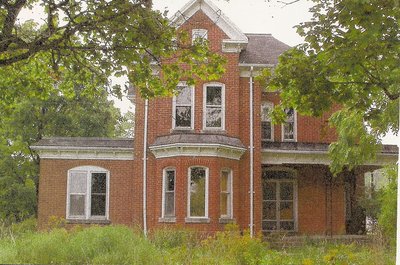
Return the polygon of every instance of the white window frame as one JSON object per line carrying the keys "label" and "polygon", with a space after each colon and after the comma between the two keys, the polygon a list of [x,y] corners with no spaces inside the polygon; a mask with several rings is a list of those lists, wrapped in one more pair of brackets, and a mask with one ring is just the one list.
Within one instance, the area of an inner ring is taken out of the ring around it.
{"label": "white window frame", "polygon": [[268,101],[263,101],[261,104],[261,137],[262,135],[262,122],[271,122],[271,139],[261,138],[262,141],[274,141],[274,125],[273,125],[271,117],[269,117],[269,120],[264,120],[263,117],[264,106],[266,106],[270,109],[272,109],[274,108],[274,104],[272,102]]}
{"label": "white window frame", "polygon": [[285,130],[284,126],[286,122],[286,120],[281,126],[281,138],[283,142],[297,142],[297,111],[294,109],[293,108],[294,114],[294,124],[293,128],[294,132],[293,131],[294,137],[293,139],[285,139],[284,136],[285,135],[284,130]]}
{"label": "white window frame", "polygon": [[[188,197],[187,204],[187,217],[189,218],[204,219],[208,219],[208,210],[209,184],[209,168],[204,166],[192,166],[188,168],[188,176],[187,181],[188,179],[187,192],[187,199]],[[205,170],[205,215],[203,216],[191,216],[190,210],[191,192],[191,169],[194,168],[201,168]]]}
{"label": "white window frame", "polygon": [[[203,86],[203,130],[225,130],[225,84],[218,82],[211,82],[209,83],[205,83]],[[207,87],[214,87],[216,86],[221,87],[221,127],[207,127],[206,123],[207,119],[207,111],[206,113],[207,105]]]}
{"label": "white window frame", "polygon": [[[279,167],[277,168],[269,168],[265,170],[268,171],[274,171],[289,172],[294,175],[292,179],[273,179],[267,180],[267,182],[276,183],[277,183],[276,190],[277,194],[276,197],[279,198],[280,193],[279,195],[280,190],[278,187],[278,182],[280,188],[280,183],[285,182],[289,182],[293,183],[293,214],[294,226],[294,230],[282,230],[278,229],[274,230],[263,230],[261,231],[268,232],[297,232],[298,230],[298,190],[297,171],[290,168]],[[277,207],[276,212],[277,219],[275,220],[266,220],[262,219],[263,222],[264,221],[275,221],[280,223],[281,222],[280,217],[279,210]],[[276,200],[276,205],[280,205],[281,200],[279,199],[280,200]],[[264,199],[262,199],[262,203],[264,203]],[[263,218],[263,213],[262,214],[262,218]]]}
{"label": "white window frame", "polygon": [[[226,215],[224,215],[220,214],[220,218],[223,219],[232,219],[233,217],[233,174],[231,169],[227,168],[221,170],[220,178],[222,178],[222,174],[223,172],[227,172],[228,174],[228,181],[227,186],[228,189],[226,193],[228,194],[227,209],[228,214]],[[220,193],[221,195],[223,191],[221,189],[221,183],[220,185]]]}
{"label": "white window frame", "polygon": [[[207,40],[208,38],[208,30],[204,29],[192,29],[192,44],[194,44],[194,43],[197,38],[202,38],[200,39]],[[198,37],[199,36],[201,37]]]}
{"label": "white window frame", "polygon": [[[174,218],[176,214],[176,169],[173,167],[168,167],[163,169],[163,173],[162,194],[162,210],[161,217],[164,218]],[[165,197],[167,191],[166,190],[167,182],[166,184],[167,178],[167,171],[173,171],[174,173],[174,188],[173,192],[174,196],[174,206],[173,215],[165,215],[166,202]]]}
{"label": "white window frame", "polygon": [[[194,113],[195,103],[194,86],[188,86],[187,83],[188,82],[182,81],[180,82],[179,82],[177,86],[184,86],[188,87],[191,91],[191,105],[190,103],[191,109],[191,126],[189,127],[182,127],[176,126],[176,107],[177,107],[176,102],[176,98],[175,94],[173,97],[172,112],[172,129],[177,130],[193,130],[194,128],[194,118],[195,120]],[[182,106],[190,106],[188,105],[179,105]]]}
{"label": "white window frame", "polygon": [[[68,170],[67,177],[67,192],[66,215],[66,219],[75,220],[109,220],[109,200],[110,172],[103,168],[95,166],[82,166],[76,167]],[[70,206],[70,183],[71,173],[75,172],[86,173],[86,177],[85,210],[85,215],[79,216],[74,216],[69,214]],[[106,173],[106,203],[105,216],[91,216],[91,182],[93,173]]]}

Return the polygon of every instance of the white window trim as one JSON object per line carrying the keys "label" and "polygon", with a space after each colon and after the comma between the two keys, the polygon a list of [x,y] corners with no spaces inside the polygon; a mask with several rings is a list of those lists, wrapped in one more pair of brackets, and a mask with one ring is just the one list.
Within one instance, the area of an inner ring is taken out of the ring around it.
{"label": "white window trim", "polygon": [[[208,219],[208,199],[209,195],[208,191],[209,183],[209,169],[208,167],[200,166],[192,166],[188,168],[188,179],[187,177],[188,182],[187,189],[187,199],[188,197],[187,204],[187,216],[190,220],[190,218],[199,219]],[[193,168],[203,168],[205,171],[205,179],[206,177],[205,184],[205,216],[191,216],[190,213],[190,204],[191,194],[190,190],[191,178],[191,169]]]}
{"label": "white window trim", "polygon": [[294,139],[285,139],[284,136],[284,124],[287,122],[282,123],[281,128],[281,136],[282,142],[297,142],[297,112],[298,111],[294,110]]}
{"label": "white window trim", "polygon": [[[286,231],[288,230],[264,230],[262,231],[269,232],[280,232],[284,231],[291,232],[298,232],[298,182],[297,171],[291,168],[281,167],[272,167],[274,168],[269,168],[265,171],[278,171],[291,172],[293,175],[293,179],[272,179],[267,181],[270,182],[293,182],[293,201],[294,221],[294,230]],[[275,220],[280,222],[280,220]]]}
{"label": "white window trim", "polygon": [[[194,44],[194,43],[196,39],[196,38],[193,37],[196,35],[200,35],[202,39],[207,40],[208,38],[208,30],[206,29],[192,29],[192,44]],[[196,34],[197,33],[199,34]]]}
{"label": "white window trim", "polygon": [[[225,84],[218,82],[212,82],[208,83],[203,84],[203,130],[215,130],[219,131],[221,130],[225,130]],[[221,88],[221,127],[207,127],[206,124],[207,113],[206,112],[207,89],[207,88],[209,86],[220,86]]]}
{"label": "white window trim", "polygon": [[[73,220],[109,220],[109,200],[110,172],[103,168],[95,166],[79,166],[81,167],[76,167],[68,170],[67,177],[67,194],[66,215],[66,219]],[[86,172],[86,185],[87,185],[86,189],[85,208],[85,216],[71,216],[69,212],[70,206],[70,180],[72,172]],[[91,197],[90,199],[91,191],[91,179],[92,173],[106,173],[106,203],[105,216],[90,216],[91,210]]]}
{"label": "white window trim", "polygon": [[[260,139],[263,141],[274,141],[274,123],[273,125],[272,121],[270,117],[271,127],[271,139]],[[263,101],[261,104],[261,114],[263,111],[263,106],[264,104],[271,108],[272,110],[274,107],[274,106],[273,102],[269,101]],[[265,120],[261,120],[262,123]]]}
{"label": "white window trim", "polygon": [[[163,169],[163,177],[162,182],[163,180],[162,187],[162,209],[161,218],[174,218],[176,214],[176,169],[173,167],[168,167]],[[166,184],[166,180],[167,175],[166,172],[168,171],[174,171],[174,215],[172,216],[165,216],[165,202]]]}
{"label": "white window trim", "polygon": [[[228,172],[228,178],[229,182],[228,183],[230,198],[228,207],[229,207],[228,211],[228,215],[222,215],[221,213],[220,218],[223,219],[232,219],[234,215],[233,214],[233,171],[229,168],[225,168],[221,170],[221,174],[220,177],[222,176],[222,172]],[[220,192],[221,194],[221,189]]]}
{"label": "white window trim", "polygon": [[188,86],[187,83],[188,82],[182,81],[180,82],[179,82],[177,86],[185,86],[189,87],[190,90],[191,88],[191,124],[190,128],[188,127],[176,127],[176,98],[175,94],[173,97],[172,116],[172,129],[175,130],[193,130],[194,128],[194,118],[195,120],[194,113],[195,103],[194,86]]}

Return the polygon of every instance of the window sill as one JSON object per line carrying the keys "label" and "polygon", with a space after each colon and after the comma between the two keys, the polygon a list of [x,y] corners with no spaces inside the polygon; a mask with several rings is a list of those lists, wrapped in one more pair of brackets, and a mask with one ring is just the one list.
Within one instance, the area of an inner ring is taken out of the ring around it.
{"label": "window sill", "polygon": [[236,222],[235,218],[234,218],[223,217],[219,218],[219,223],[221,224],[225,224],[236,223]]}
{"label": "window sill", "polygon": [[206,133],[221,134],[226,134],[226,130],[221,128],[203,128],[203,130],[201,130],[201,133]]}
{"label": "window sill", "polygon": [[159,223],[175,223],[176,221],[176,217],[160,217],[158,220]]}
{"label": "window sill", "polygon": [[186,219],[185,217],[185,222],[188,223],[210,223],[210,218],[202,217],[187,217]]}
{"label": "window sill", "polygon": [[111,222],[110,220],[102,219],[68,219],[66,220],[67,224],[111,224]]}

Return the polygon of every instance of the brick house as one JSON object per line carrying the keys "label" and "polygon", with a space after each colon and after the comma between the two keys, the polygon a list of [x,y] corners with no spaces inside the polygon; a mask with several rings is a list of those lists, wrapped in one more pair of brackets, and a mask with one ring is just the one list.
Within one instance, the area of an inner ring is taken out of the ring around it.
{"label": "brick house", "polygon": [[49,138],[41,140],[33,147],[40,155],[40,177],[38,218],[40,227],[45,227],[51,216],[63,217],[71,224],[112,224],[140,225],[145,231],[161,227],[186,226],[202,231],[212,232],[223,229],[225,224],[235,222],[242,229],[250,229],[251,233],[282,231],[302,235],[335,235],[357,233],[364,230],[360,208],[357,204],[357,197],[362,191],[364,173],[396,159],[397,149],[392,146],[385,146],[377,161],[333,177],[329,170],[328,144],[336,138],[334,130],[327,125],[328,114],[318,118],[302,116],[292,109],[287,109],[287,121],[280,125],[273,125],[268,115],[268,109],[279,103],[279,94],[266,92],[254,79],[262,68],[275,66],[278,56],[290,47],[268,34],[245,34],[208,0],[192,0],[171,19],[173,23],[192,34],[193,38],[207,38],[212,50],[221,54],[227,58],[226,72],[220,79],[213,82],[198,81],[194,86],[188,86],[183,80],[177,87],[179,93],[176,97],[145,100],[137,96],[133,99],[136,105],[135,139],[77,138]]}

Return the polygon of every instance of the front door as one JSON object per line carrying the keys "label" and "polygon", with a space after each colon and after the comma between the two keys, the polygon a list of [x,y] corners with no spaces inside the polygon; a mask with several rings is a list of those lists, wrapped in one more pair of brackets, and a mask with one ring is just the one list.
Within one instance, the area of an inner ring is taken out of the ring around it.
{"label": "front door", "polygon": [[263,180],[263,200],[262,229],[264,233],[281,231],[284,232],[292,232],[296,231],[297,223],[296,213],[297,211],[297,188],[295,176],[295,172],[293,171],[277,169],[265,169],[263,172],[262,182]]}

